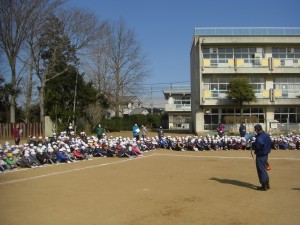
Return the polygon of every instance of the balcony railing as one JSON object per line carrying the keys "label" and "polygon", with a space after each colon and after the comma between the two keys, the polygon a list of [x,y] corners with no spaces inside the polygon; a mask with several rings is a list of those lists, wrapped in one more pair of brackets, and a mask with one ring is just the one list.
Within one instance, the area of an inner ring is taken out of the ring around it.
{"label": "balcony railing", "polygon": [[175,104],[176,111],[177,110],[191,110],[191,105],[189,104]]}
{"label": "balcony railing", "polygon": [[[274,93],[274,98],[281,99],[294,99],[300,96],[300,89],[274,89],[273,95]],[[207,99],[227,99],[227,90],[204,90],[204,98]],[[271,97],[270,94],[270,90],[254,90],[256,98],[259,99],[268,99]]]}
{"label": "balcony railing", "polygon": [[300,34],[300,27],[211,27],[207,28],[195,28],[195,32],[194,33],[195,35],[206,36],[257,36],[299,36]]}
{"label": "balcony railing", "polygon": [[168,111],[191,111],[191,104],[176,104],[172,103],[174,104],[166,104],[165,106],[165,110]]}
{"label": "balcony railing", "polygon": [[267,68],[271,69],[276,68],[300,68],[300,59],[284,58],[267,58],[269,59],[263,58],[233,58],[227,59],[223,58],[213,59],[208,59],[204,58],[202,61],[202,67],[205,68]]}

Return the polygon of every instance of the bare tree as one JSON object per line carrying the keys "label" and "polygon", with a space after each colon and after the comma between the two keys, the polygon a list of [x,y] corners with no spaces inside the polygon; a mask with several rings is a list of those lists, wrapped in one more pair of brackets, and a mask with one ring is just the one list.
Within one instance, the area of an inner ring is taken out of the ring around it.
{"label": "bare tree", "polygon": [[31,105],[32,101],[33,89],[35,87],[36,83],[34,79],[35,69],[35,64],[33,56],[31,55],[29,67],[29,71],[28,78],[23,79],[23,91],[25,95],[25,111],[24,120],[27,124],[29,122],[30,118]]}
{"label": "bare tree", "polygon": [[95,42],[97,42],[102,39],[106,35],[107,23],[106,21],[101,22],[93,12],[89,12],[88,10],[75,8],[67,9],[58,11],[58,16],[63,23],[65,32],[68,36],[73,44],[76,48],[77,54],[87,55],[85,51],[79,52],[90,46]]}
{"label": "bare tree", "polygon": [[86,49],[86,54],[82,61],[83,68],[89,80],[93,81],[94,87],[98,90],[99,94],[105,94],[111,90],[109,79],[111,74],[109,65],[108,44],[108,39],[110,31],[108,26],[103,27],[102,38],[95,41]]}
{"label": "bare tree", "polygon": [[[11,77],[12,89],[15,90],[17,89],[17,76],[16,68],[17,58],[19,54],[30,29],[34,24],[38,22],[40,17],[42,17],[44,12],[51,8],[55,8],[61,4],[61,0],[33,0],[29,1],[19,0],[0,0],[0,46],[5,53],[10,66],[11,72]],[[14,123],[15,121],[16,92],[14,90],[11,95],[10,106],[10,122]]]}
{"label": "bare tree", "polygon": [[98,104],[92,104],[91,106],[90,104],[86,110],[87,116],[88,114],[90,124],[94,127],[98,124],[105,115],[106,113],[106,109],[102,107]]}
{"label": "bare tree", "polygon": [[76,47],[77,53],[80,57],[80,64],[87,75],[89,79],[93,80],[97,89],[101,92],[105,91],[106,86],[107,88],[107,83],[103,82],[107,77],[108,72],[107,55],[107,45],[108,37],[110,30],[109,22],[105,21],[101,22],[96,16],[95,14],[86,10],[74,8],[70,10],[61,10],[59,14],[59,18],[64,22],[65,31],[68,35],[72,43]]}
{"label": "bare tree", "polygon": [[136,38],[135,32],[131,29],[127,27],[123,19],[121,19],[113,26],[109,41],[108,50],[109,58],[109,65],[112,76],[111,82],[113,89],[113,103],[116,114],[116,116],[120,116],[120,107],[122,103],[122,97],[129,94],[133,94],[137,93],[138,85],[141,84],[142,80],[148,75],[148,71],[146,69],[146,56],[142,52],[141,48]]}

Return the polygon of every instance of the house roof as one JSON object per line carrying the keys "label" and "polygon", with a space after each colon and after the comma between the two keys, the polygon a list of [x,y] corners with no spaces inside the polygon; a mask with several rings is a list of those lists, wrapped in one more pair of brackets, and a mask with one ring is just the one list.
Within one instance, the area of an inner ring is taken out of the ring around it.
{"label": "house roof", "polygon": [[137,108],[133,109],[130,113],[130,115],[138,115],[144,113],[142,112],[146,112],[149,113],[147,109],[143,108]]}

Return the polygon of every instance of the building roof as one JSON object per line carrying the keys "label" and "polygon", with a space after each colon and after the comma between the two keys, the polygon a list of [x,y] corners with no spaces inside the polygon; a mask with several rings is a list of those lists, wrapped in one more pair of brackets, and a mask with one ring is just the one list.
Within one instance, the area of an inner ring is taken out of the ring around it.
{"label": "building roof", "polygon": [[173,95],[191,95],[191,90],[165,90],[163,91],[164,95],[166,101],[168,98],[168,96]]}
{"label": "building roof", "polygon": [[170,89],[164,90],[163,89],[163,93],[166,100],[168,98],[166,97],[173,94],[173,95],[177,94],[178,95],[190,95],[191,93],[191,89],[189,85],[181,85],[179,86],[171,86]]}
{"label": "building roof", "polygon": [[147,115],[149,113],[147,109],[143,108],[137,108],[133,109],[130,113],[130,115],[139,115],[143,113],[143,112],[147,112]]}

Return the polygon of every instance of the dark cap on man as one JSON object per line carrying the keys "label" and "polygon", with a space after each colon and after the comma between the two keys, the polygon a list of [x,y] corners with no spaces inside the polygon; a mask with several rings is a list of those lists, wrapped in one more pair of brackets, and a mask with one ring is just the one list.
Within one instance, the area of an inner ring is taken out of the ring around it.
{"label": "dark cap on man", "polygon": [[262,131],[262,126],[259,124],[257,124],[254,126],[254,130],[261,131]]}

